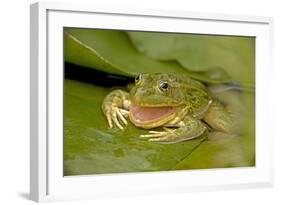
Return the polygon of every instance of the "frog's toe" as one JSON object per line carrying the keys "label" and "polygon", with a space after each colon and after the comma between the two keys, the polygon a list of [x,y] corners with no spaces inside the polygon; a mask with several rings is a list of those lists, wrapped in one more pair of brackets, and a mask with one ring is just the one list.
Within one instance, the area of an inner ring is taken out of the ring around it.
{"label": "frog's toe", "polygon": [[127,121],[122,114],[119,108],[118,110],[117,108],[116,112],[119,118],[125,126],[126,125],[128,124]]}
{"label": "frog's toe", "polygon": [[114,125],[120,129],[122,130],[124,129],[123,126],[128,124],[127,120],[125,119],[126,115],[126,114],[125,110],[116,107],[112,107],[106,114],[106,117],[110,128],[113,128]]}
{"label": "frog's toe", "polygon": [[113,121],[118,128],[122,130],[123,130],[123,128],[119,122],[118,118],[117,117],[117,112],[114,112],[112,115]]}
{"label": "frog's toe", "polygon": [[168,142],[173,143],[175,141],[175,137],[172,135],[166,134],[166,135],[159,137],[149,139],[148,141],[153,142],[157,142],[170,143]]}
{"label": "frog's toe", "polygon": [[110,128],[114,127],[113,126],[112,123],[112,119],[110,114],[108,113],[107,112],[106,117]]}
{"label": "frog's toe", "polygon": [[129,111],[124,109],[119,108],[119,110],[122,115],[123,116],[127,118],[129,115]]}
{"label": "frog's toe", "polygon": [[147,141],[154,142],[171,142],[172,140],[168,137],[170,136],[162,136],[164,137],[152,138]]}
{"label": "frog's toe", "polygon": [[141,135],[140,134],[140,138],[156,138],[161,137],[167,135],[167,132],[163,131],[149,131],[149,134]]}
{"label": "frog's toe", "polygon": [[177,137],[173,132],[171,129],[167,129],[167,131],[149,131],[149,134],[144,135],[140,135],[140,138],[144,138],[151,142],[168,143],[173,143],[177,141]]}

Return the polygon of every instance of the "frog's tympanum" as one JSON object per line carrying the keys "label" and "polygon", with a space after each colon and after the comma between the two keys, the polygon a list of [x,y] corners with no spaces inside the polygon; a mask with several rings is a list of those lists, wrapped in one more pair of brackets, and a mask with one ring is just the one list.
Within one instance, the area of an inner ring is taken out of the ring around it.
{"label": "frog's tympanum", "polygon": [[[206,88],[202,83],[186,77],[169,74],[155,73],[157,74],[140,74],[135,79],[135,84],[128,92],[121,90],[114,90],[107,95],[104,100],[102,105],[102,109],[107,119],[110,128],[116,127],[123,130],[127,123],[127,117],[136,126],[141,128],[150,130],[148,133],[139,137],[145,138],[151,141],[166,143],[174,143],[195,138],[200,136],[209,129],[212,129],[223,132],[230,132],[232,128],[232,118],[230,113],[223,104],[209,94]],[[152,128],[164,128],[160,131],[151,130]]]}

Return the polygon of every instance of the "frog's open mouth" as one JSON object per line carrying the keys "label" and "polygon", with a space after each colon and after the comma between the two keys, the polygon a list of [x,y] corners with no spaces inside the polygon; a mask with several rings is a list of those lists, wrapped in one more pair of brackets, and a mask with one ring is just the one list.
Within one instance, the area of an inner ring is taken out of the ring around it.
{"label": "frog's open mouth", "polygon": [[130,107],[129,111],[129,115],[131,120],[136,126],[145,128],[149,129],[150,128],[159,126],[171,120],[174,116],[178,108],[170,106],[160,107],[147,107],[139,106],[135,104],[131,104]]}

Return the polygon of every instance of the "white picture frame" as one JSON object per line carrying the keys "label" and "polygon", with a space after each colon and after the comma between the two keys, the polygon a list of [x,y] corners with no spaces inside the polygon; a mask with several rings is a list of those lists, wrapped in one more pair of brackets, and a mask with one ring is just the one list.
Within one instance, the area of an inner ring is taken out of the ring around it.
{"label": "white picture frame", "polygon": [[[88,199],[92,198],[164,193],[229,189],[273,186],[273,141],[272,124],[265,119],[270,119],[270,112],[265,111],[264,107],[271,107],[268,99],[271,82],[271,72],[266,72],[272,68],[273,19],[269,17],[248,16],[191,12],[146,10],[118,8],[98,8],[93,5],[62,3],[44,3],[31,4],[30,23],[31,77],[30,89],[31,95],[30,100],[31,104],[30,165],[30,198],[35,201],[71,200],[76,199]],[[256,167],[240,168],[162,172],[101,175],[69,177],[63,177],[62,111],[63,107],[62,99],[63,91],[62,87],[63,69],[62,30],[64,26],[72,27],[101,28],[132,30],[144,30],[176,32],[190,32],[194,33],[256,36]],[[189,30],[181,27],[182,23],[189,25]]]}

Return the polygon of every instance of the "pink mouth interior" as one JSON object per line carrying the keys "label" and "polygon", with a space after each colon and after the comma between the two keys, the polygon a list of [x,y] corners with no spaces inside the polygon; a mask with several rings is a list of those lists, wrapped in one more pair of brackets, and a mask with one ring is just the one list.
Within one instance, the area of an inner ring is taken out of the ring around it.
{"label": "pink mouth interior", "polygon": [[156,121],[164,118],[172,114],[176,111],[176,108],[174,107],[143,107],[132,104],[130,106],[130,113],[134,120],[140,123],[143,122],[143,123],[152,121]]}

